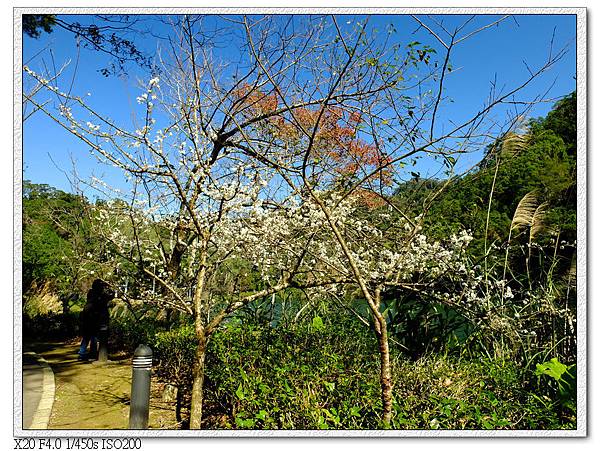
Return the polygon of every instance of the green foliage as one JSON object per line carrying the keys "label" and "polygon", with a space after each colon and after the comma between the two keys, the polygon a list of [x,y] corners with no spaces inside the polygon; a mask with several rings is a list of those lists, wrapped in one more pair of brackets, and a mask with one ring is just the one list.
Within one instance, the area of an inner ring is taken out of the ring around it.
{"label": "green foliage", "polygon": [[136,320],[133,318],[112,318],[110,323],[109,338],[109,345],[111,349],[123,351],[131,355],[138,345],[145,344],[154,347],[155,339],[156,334],[165,329],[155,321],[150,319]]}
{"label": "green foliage", "polygon": [[546,375],[554,381],[551,391],[561,406],[573,412],[576,412],[576,363],[568,366],[562,363],[555,357],[549,361],[536,365],[536,370],[534,374],[539,377]]}
{"label": "green foliage", "polygon": [[[369,337],[359,325],[343,329],[333,324],[327,324],[314,318],[310,325],[284,329],[233,324],[217,334],[210,340],[206,374],[207,402],[208,406],[219,406],[230,427],[247,428],[279,428],[320,429],[343,427],[355,428],[376,427],[378,419],[379,401],[377,375],[377,360],[374,347]],[[347,340],[349,331],[353,338],[351,347]]]}
{"label": "green foliage", "polygon": [[322,331],[324,328],[324,324],[322,318],[319,316],[315,316],[312,321],[312,329],[313,331],[318,332]]}
{"label": "green foliage", "polygon": [[473,325],[457,310],[425,298],[415,293],[404,295],[400,292],[397,293],[388,293],[384,301],[384,308],[383,313],[388,323],[388,331],[396,343],[400,345],[400,352],[414,360],[427,353],[443,351],[451,352],[461,348],[473,329]]}
{"label": "green foliage", "polygon": [[550,130],[562,139],[570,156],[576,156],[577,132],[577,110],[576,93],[575,91],[560,100],[548,114],[544,120],[540,121],[543,128]]}
{"label": "green foliage", "polygon": [[[428,231],[439,236],[465,228],[471,229],[477,238],[474,244],[476,250],[483,251],[480,247],[485,229],[488,203],[491,188],[496,176],[488,233],[488,240],[502,242],[507,239],[512,216],[520,199],[531,191],[538,191],[551,205],[551,211],[558,208],[564,208],[562,197],[574,183],[574,161],[567,154],[563,141],[551,132],[545,132],[533,137],[532,144],[523,152],[506,160],[501,160],[497,176],[493,166],[462,178],[450,187],[433,207],[428,220]],[[558,223],[552,224],[563,230],[575,230],[575,223]],[[561,216],[553,216],[554,221],[560,220]],[[572,219],[563,215],[564,220]]]}
{"label": "green foliage", "polygon": [[560,382],[564,373],[566,372],[567,366],[559,362],[556,358],[552,358],[551,360],[542,364],[537,364],[535,374],[539,376],[543,374],[547,375],[551,377],[558,382]]}
{"label": "green foliage", "polygon": [[394,428],[411,429],[541,429],[574,428],[576,424],[570,420],[565,421],[555,409],[550,408],[526,389],[526,373],[513,363],[486,359],[468,360],[455,360],[440,356],[431,356],[420,360],[416,364],[403,361],[398,362],[395,372],[396,389],[393,424]]}
{"label": "green foliage", "polygon": [[23,325],[23,336],[31,340],[57,340],[70,339],[78,336],[79,315],[75,312],[62,313],[52,312],[44,314],[27,315],[25,312],[22,317]]}
{"label": "green foliage", "polygon": [[[530,121],[530,141],[514,153],[500,152],[498,145],[492,146],[480,169],[452,183],[433,205],[427,219],[427,232],[440,237],[464,228],[471,229],[476,238],[471,248],[480,256],[483,252],[483,237],[485,229],[488,203],[491,190],[494,184],[488,234],[488,241],[505,242],[508,236],[512,216],[520,199],[531,191],[540,192],[544,200],[550,204],[548,219],[551,226],[562,231],[565,239],[574,239],[576,231],[575,178],[576,97],[574,92],[559,102],[546,118]],[[423,199],[436,187],[438,183],[418,184],[412,181],[411,199]],[[398,192],[404,195],[406,188]],[[500,165],[496,175],[496,164]]]}
{"label": "green foliage", "polygon": [[[322,317],[322,328],[315,330],[312,320],[307,324],[283,328],[249,325],[234,320],[210,339],[207,356],[204,410],[206,428],[263,429],[372,429],[381,427],[379,420],[381,410],[378,356],[375,341],[361,325],[350,319],[332,322]],[[393,380],[395,388],[392,427],[398,429],[520,429],[575,428],[574,418],[561,415],[557,405],[529,391],[527,378],[531,373],[510,362],[484,359],[462,360],[431,354],[416,361],[405,359],[395,350],[392,357]],[[154,345],[157,374],[164,380],[177,385],[189,394],[192,366],[196,343],[192,326],[155,334]]]}
{"label": "green foliage", "polygon": [[[377,360],[373,344],[358,324],[352,328],[355,335],[350,348],[341,328],[325,325],[322,319],[313,324],[292,329],[275,329],[268,326],[244,326],[234,320],[213,336],[209,343],[206,366],[205,405],[208,420],[226,417],[226,427],[249,428],[333,428],[348,425],[352,427],[376,427],[378,403]],[[191,326],[185,326],[168,332],[156,333],[153,345],[157,362],[157,374],[166,381],[188,392],[191,387],[191,374],[197,343]],[[359,363],[365,352],[372,356],[364,363]]]}
{"label": "green foliage", "polygon": [[44,15],[24,14],[22,17],[23,32],[30,37],[34,38],[38,38],[41,34],[42,30],[47,33],[51,33],[56,22],[55,15]]}
{"label": "green foliage", "polygon": [[23,188],[23,290],[26,294],[34,284],[40,286],[49,283],[57,294],[69,295],[81,290],[80,284],[86,278],[84,273],[93,268],[85,262],[84,255],[94,249],[95,244],[90,235],[89,226],[86,222],[84,213],[87,203],[84,198],[55,189],[47,185],[42,185],[24,181]]}
{"label": "green foliage", "polygon": [[189,389],[192,384],[192,367],[195,360],[197,343],[193,326],[187,325],[179,328],[168,331],[158,332],[151,339],[150,343],[153,349],[155,358],[157,362],[156,369],[157,375],[183,390]]}

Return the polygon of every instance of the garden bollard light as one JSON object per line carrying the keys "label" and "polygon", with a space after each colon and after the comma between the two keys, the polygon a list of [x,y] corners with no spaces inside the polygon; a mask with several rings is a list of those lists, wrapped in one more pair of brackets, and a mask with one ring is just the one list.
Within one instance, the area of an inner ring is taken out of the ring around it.
{"label": "garden bollard light", "polygon": [[98,342],[99,340],[98,356],[97,360],[101,363],[106,363],[108,360],[108,351],[107,347],[108,335],[108,325],[101,325],[99,329]]}
{"label": "garden bollard light", "polygon": [[146,429],[148,424],[150,391],[150,379],[152,363],[152,351],[147,345],[139,345],[134,352],[133,363],[130,408],[129,425],[129,429]]}

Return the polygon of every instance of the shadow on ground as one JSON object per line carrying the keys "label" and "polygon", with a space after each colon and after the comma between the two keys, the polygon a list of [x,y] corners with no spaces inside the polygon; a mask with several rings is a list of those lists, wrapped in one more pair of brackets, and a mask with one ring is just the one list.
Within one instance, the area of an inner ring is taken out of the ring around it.
{"label": "shadow on ground", "polygon": [[[24,346],[24,351],[33,350],[44,357],[54,371],[56,390],[55,400],[48,429],[126,429],[128,425],[132,368],[130,359],[111,355],[109,363],[85,362],[78,361],[77,351],[78,345],[73,341],[56,343],[30,343]],[[150,404],[149,428],[172,429],[177,427],[173,406],[166,404],[161,401],[157,383],[153,379],[152,396]]]}

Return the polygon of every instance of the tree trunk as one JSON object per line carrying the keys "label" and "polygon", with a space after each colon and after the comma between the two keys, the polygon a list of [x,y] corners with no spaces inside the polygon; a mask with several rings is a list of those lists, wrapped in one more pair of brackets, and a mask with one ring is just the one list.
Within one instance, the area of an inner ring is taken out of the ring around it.
{"label": "tree trunk", "polygon": [[203,333],[198,335],[198,346],[196,352],[196,357],[193,370],[193,377],[192,396],[190,414],[190,429],[201,429],[203,396],[203,391],[205,368],[206,342],[206,338]]}
{"label": "tree trunk", "polygon": [[193,375],[192,396],[190,414],[190,429],[201,429],[203,397],[203,391],[205,368],[205,361],[206,349],[208,337],[206,333],[202,318],[203,307],[202,302],[206,273],[206,266],[207,260],[206,247],[208,240],[206,236],[202,244],[202,257],[201,257],[194,295],[195,334],[198,342],[193,370]]}
{"label": "tree trunk", "polygon": [[311,192],[313,198],[318,204],[325,215],[327,220],[351,267],[354,277],[360,288],[368,304],[374,319],[375,333],[377,337],[378,341],[380,357],[380,375],[381,393],[383,408],[382,420],[384,428],[390,428],[391,424],[392,406],[392,382],[389,346],[386,320],[380,312],[381,298],[381,286],[376,288],[373,296],[368,287],[366,281],[356,263],[349,249],[345,240],[332,217],[330,212],[320,199]]}
{"label": "tree trunk", "polygon": [[379,326],[379,333],[376,334],[378,341],[380,357],[380,376],[381,394],[383,409],[382,421],[385,429],[390,428],[391,424],[392,406],[392,388],[393,390],[391,370],[389,345],[387,329],[387,325],[385,319],[375,318],[376,322]]}

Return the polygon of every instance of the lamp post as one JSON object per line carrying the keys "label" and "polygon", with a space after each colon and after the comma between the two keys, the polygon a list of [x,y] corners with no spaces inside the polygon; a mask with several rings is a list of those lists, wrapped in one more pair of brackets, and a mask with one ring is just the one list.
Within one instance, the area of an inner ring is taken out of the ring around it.
{"label": "lamp post", "polygon": [[107,345],[108,337],[108,325],[102,325],[99,327],[98,342],[99,340],[98,357],[98,363],[106,363],[108,360],[108,343]]}
{"label": "lamp post", "polygon": [[130,408],[129,425],[129,429],[146,429],[148,424],[149,412],[150,386],[150,381],[152,362],[152,349],[145,345],[140,345],[135,349],[132,365],[132,379]]}

